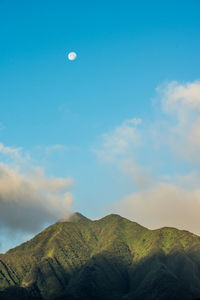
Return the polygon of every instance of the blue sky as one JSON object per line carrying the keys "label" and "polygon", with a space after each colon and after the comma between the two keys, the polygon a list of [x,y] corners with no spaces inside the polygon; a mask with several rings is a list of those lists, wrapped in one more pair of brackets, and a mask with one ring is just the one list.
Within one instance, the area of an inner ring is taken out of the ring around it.
{"label": "blue sky", "polygon": [[[1,34],[0,53],[0,119],[1,125],[0,136],[2,169],[23,177],[25,181],[27,175],[32,187],[36,179],[32,175],[36,167],[43,170],[42,181],[59,178],[69,178],[74,182],[65,189],[74,198],[70,209],[79,211],[91,218],[100,217],[115,210],[122,214],[151,227],[166,225],[184,227],[183,220],[178,224],[166,217],[154,224],[151,217],[146,216],[142,209],[132,215],[126,212],[131,210],[129,197],[135,193],[150,193],[150,200],[154,188],[167,190],[167,183],[171,194],[177,195],[177,190],[170,189],[172,184],[181,189],[186,186],[188,191],[198,188],[198,162],[190,159],[198,154],[199,144],[192,139],[190,153],[182,153],[188,142],[183,137],[184,131],[188,136],[194,136],[186,129],[198,127],[198,116],[195,115],[196,124],[191,123],[195,108],[191,114],[181,118],[187,111],[186,101],[190,101],[199,86],[200,20],[199,15],[200,1],[86,1],[27,1],[1,0],[0,5],[0,30]],[[15,232],[13,223],[2,221],[2,230],[14,232],[17,237],[15,243],[19,242],[26,229],[21,227]],[[77,58],[74,62],[67,61],[67,53],[73,50],[77,52]],[[182,103],[185,109],[174,108],[169,99],[176,99]],[[195,225],[191,223],[188,215],[187,229],[197,232]],[[138,183],[136,173],[149,180],[144,179],[145,184]],[[13,218],[12,205],[7,208],[8,219]],[[51,223],[53,216],[49,220],[44,207],[45,223]],[[13,245],[8,239],[2,247],[3,249]],[[41,227],[30,230],[27,234],[40,230],[44,224],[40,221]],[[181,86],[183,90],[181,96],[174,96]],[[183,177],[194,176],[183,185]],[[50,195],[45,182],[45,190],[41,196],[45,193]],[[130,170],[126,169],[132,162],[135,166]],[[171,92],[170,84],[176,80]],[[142,208],[147,206],[141,199]],[[169,109],[163,108],[167,104],[171,105]],[[62,192],[56,190],[60,197]],[[196,86],[188,85],[196,82]],[[140,217],[144,213],[145,218]]]}

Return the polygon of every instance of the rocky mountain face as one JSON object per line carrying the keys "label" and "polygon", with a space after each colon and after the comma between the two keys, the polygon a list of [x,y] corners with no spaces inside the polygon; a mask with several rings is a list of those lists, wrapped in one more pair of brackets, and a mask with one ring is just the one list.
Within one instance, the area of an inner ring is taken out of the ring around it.
{"label": "rocky mountain face", "polygon": [[150,230],[117,215],[109,215],[95,222],[77,213],[49,227],[29,241],[0,255],[0,299],[13,300],[31,299],[78,300],[117,300],[121,299],[132,300],[185,300],[200,298],[200,237],[186,231],[178,230],[174,228],[163,228],[156,230]]}

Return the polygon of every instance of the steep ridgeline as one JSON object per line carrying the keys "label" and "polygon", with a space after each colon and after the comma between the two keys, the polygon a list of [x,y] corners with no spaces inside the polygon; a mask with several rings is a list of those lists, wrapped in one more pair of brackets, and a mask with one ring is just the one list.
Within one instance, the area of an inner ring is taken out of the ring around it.
{"label": "steep ridgeline", "polygon": [[172,228],[164,228],[156,230],[149,230],[118,215],[110,215],[97,221],[92,221],[77,213],[71,217],[63,220],[49,227],[29,241],[0,255],[0,299],[31,299],[101,300],[138,299],[166,300],[193,299],[200,298],[200,237],[186,231],[182,231]]}

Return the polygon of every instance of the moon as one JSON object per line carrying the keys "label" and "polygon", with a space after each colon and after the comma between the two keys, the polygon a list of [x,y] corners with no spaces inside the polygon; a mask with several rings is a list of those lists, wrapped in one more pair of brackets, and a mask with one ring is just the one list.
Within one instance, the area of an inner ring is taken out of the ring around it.
{"label": "moon", "polygon": [[77,57],[77,56],[76,52],[72,52],[68,53],[68,59],[71,61],[75,60]]}

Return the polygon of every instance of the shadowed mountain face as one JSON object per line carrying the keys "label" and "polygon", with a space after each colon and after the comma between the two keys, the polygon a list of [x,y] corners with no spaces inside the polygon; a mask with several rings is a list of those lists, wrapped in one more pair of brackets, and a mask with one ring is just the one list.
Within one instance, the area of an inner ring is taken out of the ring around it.
{"label": "shadowed mountain face", "polygon": [[77,213],[49,227],[29,241],[0,255],[0,299],[28,299],[83,300],[112,300],[117,300],[121,299],[132,300],[146,299],[151,300],[166,300],[170,299],[177,300],[186,300],[200,298],[200,237],[186,231],[182,231],[172,228],[164,228],[157,230],[150,230],[117,215],[110,215],[97,221],[90,220]]}

